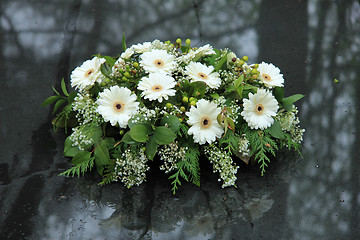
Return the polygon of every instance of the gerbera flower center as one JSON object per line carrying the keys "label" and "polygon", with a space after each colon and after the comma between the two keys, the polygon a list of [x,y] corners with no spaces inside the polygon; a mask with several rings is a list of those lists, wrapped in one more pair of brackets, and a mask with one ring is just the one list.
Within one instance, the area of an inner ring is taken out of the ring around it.
{"label": "gerbera flower center", "polygon": [[87,77],[92,74],[95,70],[93,69],[89,69],[87,72],[86,70],[85,77]]}
{"label": "gerbera flower center", "polygon": [[263,79],[266,81],[271,81],[271,77],[267,74],[262,74]]}
{"label": "gerbera flower center", "polygon": [[154,87],[153,85],[151,89],[156,92],[160,91],[164,88],[160,85],[154,85]]}
{"label": "gerbera flower center", "polygon": [[114,109],[118,112],[122,111],[123,109],[124,111],[124,105],[126,104],[119,102],[115,102],[114,105]]}
{"label": "gerbera flower center", "polygon": [[210,118],[206,116],[202,117],[202,118],[200,122],[201,128],[207,128],[211,125],[211,121],[212,122]]}
{"label": "gerbera flower center", "polygon": [[261,104],[257,104],[255,107],[255,112],[259,114],[261,114],[264,110],[264,106]]}
{"label": "gerbera flower center", "polygon": [[202,79],[206,79],[209,77],[204,73],[200,72],[199,74],[198,72],[198,76]]}
{"label": "gerbera flower center", "polygon": [[160,67],[164,66],[164,62],[160,59],[156,59],[154,62],[154,63],[156,67]]}

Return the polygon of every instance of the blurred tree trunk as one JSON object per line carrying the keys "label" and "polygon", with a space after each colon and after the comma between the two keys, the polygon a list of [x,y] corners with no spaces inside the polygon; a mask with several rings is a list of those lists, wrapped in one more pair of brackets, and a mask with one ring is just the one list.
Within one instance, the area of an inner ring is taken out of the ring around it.
{"label": "blurred tree trunk", "polygon": [[286,88],[285,95],[290,95],[296,93],[303,93],[305,89],[305,63],[307,55],[308,29],[307,0],[296,1],[280,0],[264,1],[260,4],[258,27],[257,25],[259,40],[259,62],[263,61],[271,63],[280,68],[284,76]]}

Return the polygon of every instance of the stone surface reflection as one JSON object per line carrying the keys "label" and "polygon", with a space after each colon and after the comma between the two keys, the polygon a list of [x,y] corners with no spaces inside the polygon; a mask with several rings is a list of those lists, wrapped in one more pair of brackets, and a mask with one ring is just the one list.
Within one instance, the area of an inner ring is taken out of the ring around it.
{"label": "stone surface reflection", "polygon": [[[356,120],[360,119],[359,83],[360,41],[360,4],[356,0],[290,1],[231,1],[200,0],[162,1],[158,0],[144,1],[87,0],[43,1],[0,0],[0,73],[0,239],[321,239],[360,239],[360,212],[359,127]],[[302,160],[290,152],[284,152],[274,161],[265,177],[258,177],[257,166],[241,166],[236,188],[222,189],[208,165],[204,164],[201,189],[185,184],[176,196],[171,195],[167,181],[160,172],[152,170],[153,177],[144,185],[128,190],[118,183],[103,187],[97,186],[98,179],[92,175],[77,179],[58,176],[69,164],[62,154],[65,133],[54,134],[50,123],[52,117],[49,108],[39,108],[42,101],[52,93],[51,84],[58,88],[61,78],[68,80],[70,71],[97,52],[110,55],[119,54],[122,32],[127,34],[128,44],[159,39],[191,38],[194,44],[210,43],[217,48],[230,48],[240,55],[248,55],[254,62],[269,61],[280,67],[286,77],[287,95],[300,91],[307,96],[300,104],[302,125],[306,130]]]}

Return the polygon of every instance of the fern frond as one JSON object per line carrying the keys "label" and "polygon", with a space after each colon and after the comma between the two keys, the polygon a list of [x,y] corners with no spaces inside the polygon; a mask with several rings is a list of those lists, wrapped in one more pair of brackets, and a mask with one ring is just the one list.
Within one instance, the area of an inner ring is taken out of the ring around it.
{"label": "fern frond", "polygon": [[83,176],[87,171],[91,171],[94,165],[94,157],[93,157],[88,160],[90,161],[85,161],[80,163],[61,173],[58,175],[65,176],[70,176],[70,174],[73,178],[76,174],[77,176],[78,177]]}

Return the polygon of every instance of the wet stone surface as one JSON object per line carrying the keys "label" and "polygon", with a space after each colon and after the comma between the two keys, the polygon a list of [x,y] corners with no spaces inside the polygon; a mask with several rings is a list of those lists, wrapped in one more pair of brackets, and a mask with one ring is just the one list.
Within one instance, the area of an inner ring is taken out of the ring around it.
{"label": "wet stone surface", "polygon": [[[177,1],[101,1],[91,0],[41,1],[1,0],[0,6],[0,239],[70,239],[149,239],[154,240],[187,239],[360,239],[360,175],[359,158],[360,80],[360,6],[358,1],[285,1],[217,1],[213,0]],[[302,158],[291,152],[283,151],[272,162],[265,176],[259,177],[258,166],[242,165],[238,172],[237,188],[222,188],[207,162],[202,163],[201,188],[184,183],[176,195],[171,195],[169,182],[161,171],[152,168],[144,185],[128,189],[119,183],[101,187],[96,184],[101,180],[93,173],[81,178],[67,178],[57,175],[70,166],[69,159],[62,156],[65,132],[54,133],[51,124],[52,117],[50,107],[40,107],[41,102],[52,94],[51,84],[59,88],[62,77],[68,81],[71,71],[94,53],[100,52],[105,55],[119,55],[123,31],[127,36],[128,45],[158,39],[163,41],[190,38],[195,46],[208,43],[217,48],[230,48],[239,56],[248,55],[251,62],[271,62],[282,70],[286,84],[286,95],[302,93],[307,96],[298,103],[301,125],[305,130]]]}

